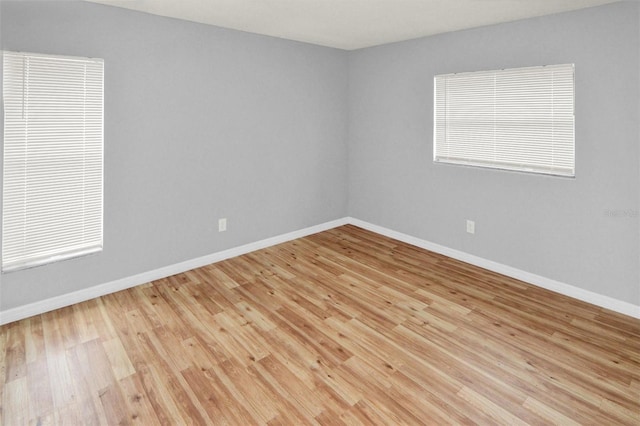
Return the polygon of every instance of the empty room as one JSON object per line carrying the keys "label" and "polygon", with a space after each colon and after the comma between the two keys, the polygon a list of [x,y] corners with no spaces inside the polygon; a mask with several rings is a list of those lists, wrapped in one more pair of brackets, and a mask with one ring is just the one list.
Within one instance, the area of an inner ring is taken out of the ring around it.
{"label": "empty room", "polygon": [[0,425],[232,425],[323,424],[640,425],[640,2],[603,0],[0,0],[2,171],[0,274]]}

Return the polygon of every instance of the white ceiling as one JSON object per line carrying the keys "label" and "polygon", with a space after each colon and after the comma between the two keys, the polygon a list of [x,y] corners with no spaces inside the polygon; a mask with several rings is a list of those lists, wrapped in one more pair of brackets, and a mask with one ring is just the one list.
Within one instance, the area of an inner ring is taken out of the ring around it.
{"label": "white ceiling", "polygon": [[254,33],[349,50],[447,32],[589,7],[613,2],[617,0],[86,0],[145,12]]}

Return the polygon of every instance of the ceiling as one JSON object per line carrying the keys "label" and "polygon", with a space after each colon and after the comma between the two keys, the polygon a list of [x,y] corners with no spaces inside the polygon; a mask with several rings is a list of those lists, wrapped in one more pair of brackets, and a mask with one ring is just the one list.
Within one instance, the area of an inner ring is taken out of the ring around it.
{"label": "ceiling", "polygon": [[579,9],[613,2],[617,0],[86,0],[149,13],[249,32],[348,50],[361,48],[441,33]]}

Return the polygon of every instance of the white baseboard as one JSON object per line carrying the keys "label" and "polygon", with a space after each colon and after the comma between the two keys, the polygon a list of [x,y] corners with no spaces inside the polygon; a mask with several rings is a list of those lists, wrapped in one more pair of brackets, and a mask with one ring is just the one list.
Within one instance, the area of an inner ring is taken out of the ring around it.
{"label": "white baseboard", "polygon": [[201,257],[189,260],[146,272],[55,297],[10,309],[0,312],[0,325],[9,323],[81,302],[153,281],[213,263],[289,241],[347,224],[347,217],[287,233]]}
{"label": "white baseboard", "polygon": [[440,245],[379,226],[354,218],[348,218],[349,223],[376,233],[428,250],[508,276],[585,302],[636,318],[640,319],[640,305],[635,305],[570,285],[512,267]]}
{"label": "white baseboard", "polygon": [[244,254],[344,225],[351,224],[394,239],[462,261],[580,300],[636,318],[640,319],[640,306],[635,305],[589,291],[486,259],[424,240],[351,217],[346,217],[226,250],[117,280],[74,292],[10,309],[0,312],[0,325],[16,321],[122,290]]}

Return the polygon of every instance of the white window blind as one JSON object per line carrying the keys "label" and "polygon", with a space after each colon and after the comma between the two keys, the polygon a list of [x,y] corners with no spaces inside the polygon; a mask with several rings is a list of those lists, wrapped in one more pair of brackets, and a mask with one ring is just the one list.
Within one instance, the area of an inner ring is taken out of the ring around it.
{"label": "white window blind", "polygon": [[102,247],[103,199],[103,60],[97,59],[52,56],[3,51],[4,142],[3,171],[2,250],[2,270],[6,271],[28,267],[99,251]]}
{"label": "white window blind", "polygon": [[574,64],[557,65],[440,75],[434,77],[434,161],[567,176],[575,176],[574,113]]}

